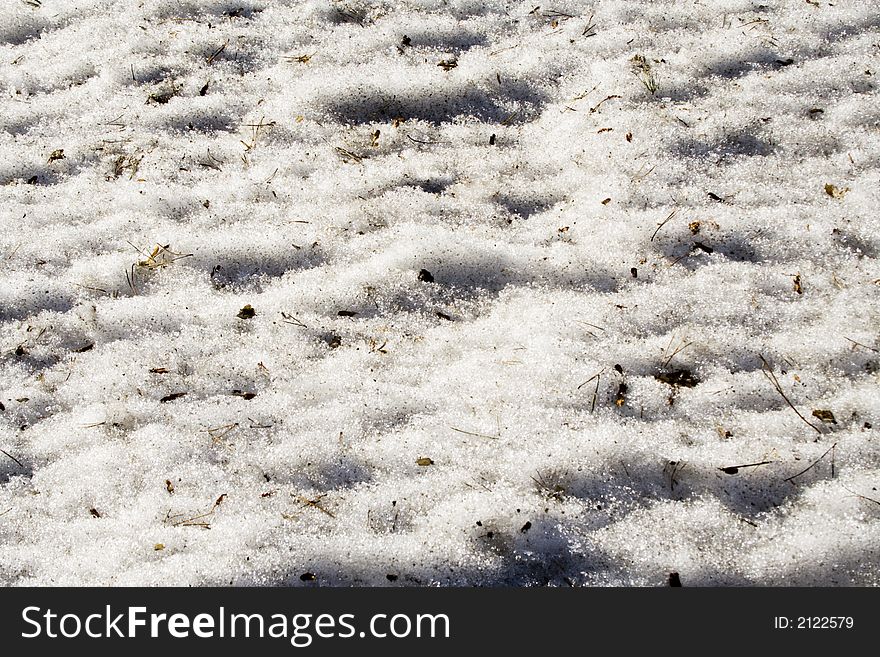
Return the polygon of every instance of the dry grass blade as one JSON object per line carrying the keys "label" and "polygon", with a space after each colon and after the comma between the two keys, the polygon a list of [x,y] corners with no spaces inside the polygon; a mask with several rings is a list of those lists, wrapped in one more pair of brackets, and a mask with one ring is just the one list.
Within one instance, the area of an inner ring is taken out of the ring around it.
{"label": "dry grass blade", "polygon": [[597,35],[596,25],[593,21],[593,14],[591,14],[583,31],[582,36],[589,38]]}
{"label": "dry grass blade", "polygon": [[855,492],[845,486],[842,487],[856,497],[863,500],[870,502],[874,504],[880,505],[880,500],[874,499],[861,494]]}
{"label": "dry grass blade", "polygon": [[287,313],[282,311],[281,314],[283,319],[283,323],[290,324],[304,328],[308,328],[305,324],[296,317]]}
{"label": "dry grass blade", "polygon": [[253,150],[257,147],[258,141],[261,135],[266,128],[271,128],[277,125],[275,121],[265,122],[264,117],[261,117],[257,123],[245,124],[243,126],[251,129],[251,138],[250,143],[240,139],[240,143],[245,147],[245,151],[248,152]]}
{"label": "dry grass blade", "polygon": [[[183,517],[189,514],[179,514],[171,515],[170,512],[166,514],[165,523],[175,527],[182,526],[194,526],[201,527],[205,529],[210,529],[210,523],[206,520],[212,517],[218,507],[220,506],[227,496],[225,493],[219,496],[211,507],[207,512],[190,517]],[[184,519],[175,520],[182,517]]]}
{"label": "dry grass blade", "polygon": [[500,123],[500,125],[504,125],[506,126],[511,124],[518,116],[521,112],[521,110],[516,110],[510,114],[504,119]]}
{"label": "dry grass blade", "polygon": [[237,422],[226,425],[204,430],[204,432],[208,433],[212,440],[215,444],[219,443],[225,436],[239,426],[239,422]]}
{"label": "dry grass blade", "polygon": [[594,380],[599,378],[601,374],[604,370],[598,372],[585,381],[576,387],[579,391],[582,387]]}
{"label": "dry grass blade", "polygon": [[720,467],[717,469],[727,474],[737,474],[740,469],[757,467],[773,463],[773,461],[764,460],[764,461],[753,463],[730,466]]}
{"label": "dry grass blade", "polygon": [[307,507],[314,508],[335,519],[335,515],[320,504],[320,501],[326,496],[322,494],[313,499],[309,499],[300,495],[295,495],[295,497]]}
{"label": "dry grass blade", "polygon": [[560,500],[567,490],[560,481],[553,482],[550,477],[545,477],[540,471],[536,471],[536,476],[530,476],[530,478],[536,485],[539,493],[547,499]]}
{"label": "dry grass blade", "polygon": [[678,210],[673,210],[657,227],[651,237],[649,241],[653,241],[656,236],[663,226],[675,216]]}
{"label": "dry grass blade", "polygon": [[170,245],[164,245],[156,244],[152,251],[149,253],[140,249],[130,242],[127,242],[140,253],[145,256],[144,260],[136,262],[137,267],[148,269],[156,269],[168,266],[177,260],[193,256],[193,254],[186,254],[176,253],[170,250]]}
{"label": "dry grass blade", "polygon": [[855,346],[861,347],[876,353],[880,353],[880,349],[875,348],[856,341],[849,338],[845,336],[843,336],[845,340],[849,341],[851,343]]}
{"label": "dry grass blade", "polygon": [[217,57],[222,54],[228,45],[228,40],[210,56],[206,61],[207,64],[212,64]]}
{"label": "dry grass blade", "polygon": [[454,427],[450,427],[452,430],[462,434],[485,438],[494,440],[500,438],[500,436],[496,435],[495,436],[474,432],[464,430]]}
{"label": "dry grass blade", "polygon": [[603,369],[598,372],[588,379],[582,383],[577,387],[578,390],[589,383],[594,380],[596,381],[595,388],[593,394],[591,403],[590,412],[594,413],[598,398],[598,394],[601,380],[601,375],[605,370]]}
{"label": "dry grass blade", "polygon": [[212,169],[218,171],[222,171],[222,167],[220,165],[224,162],[218,159],[210,153],[210,149],[208,149],[207,152],[208,161],[199,161],[198,164],[203,167]]}
{"label": "dry grass blade", "polygon": [[286,56],[282,58],[288,62],[293,62],[300,63],[304,64],[309,62],[316,53],[310,54],[312,55],[306,54],[295,56]]}
{"label": "dry grass blade", "polygon": [[406,135],[407,139],[415,143],[420,144],[445,144],[450,142],[442,141],[432,141],[416,139],[409,135]]}
{"label": "dry grass blade", "polygon": [[806,468],[798,473],[790,477],[783,479],[787,482],[792,482],[792,480],[804,474],[811,469],[817,465],[827,454],[835,450],[837,443],[835,443],[830,447],[817,459]]}
{"label": "dry grass blade", "polygon": [[669,353],[669,349],[672,345],[672,340],[671,338],[670,343],[664,351],[664,353],[668,353],[669,355],[663,363],[663,367],[668,366],[671,361],[676,355],[680,353],[693,344],[693,342],[686,342],[683,338],[679,345],[670,353]]}
{"label": "dry grass blade", "polygon": [[759,355],[762,362],[762,373],[771,383],[783,399],[791,408],[803,422],[809,426],[822,436],[823,431],[804,417],[797,409],[785,394],[778,380],[774,374],[769,364],[763,356]]}
{"label": "dry grass blade", "polygon": [[0,453],[4,454],[6,456],[13,461],[20,467],[24,469],[25,468],[24,464],[15,457],[13,456],[8,452],[2,449],[0,449]]}
{"label": "dry grass blade", "polygon": [[352,160],[357,163],[361,163],[363,159],[362,157],[344,148],[340,147],[335,147],[337,152],[341,155],[344,161]]}
{"label": "dry grass blade", "polygon": [[601,100],[595,106],[590,109],[589,113],[592,114],[599,110],[600,107],[606,102],[613,99],[618,99],[622,97],[619,95],[609,95]]}

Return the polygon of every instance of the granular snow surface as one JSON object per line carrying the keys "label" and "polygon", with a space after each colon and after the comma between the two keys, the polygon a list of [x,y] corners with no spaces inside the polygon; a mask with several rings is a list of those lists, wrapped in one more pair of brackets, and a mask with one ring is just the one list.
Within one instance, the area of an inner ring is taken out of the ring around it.
{"label": "granular snow surface", "polygon": [[665,585],[673,572],[689,585],[880,585],[880,10],[874,2],[838,0],[567,1],[546,4],[495,1],[9,0],[0,5],[0,580],[6,585]]}

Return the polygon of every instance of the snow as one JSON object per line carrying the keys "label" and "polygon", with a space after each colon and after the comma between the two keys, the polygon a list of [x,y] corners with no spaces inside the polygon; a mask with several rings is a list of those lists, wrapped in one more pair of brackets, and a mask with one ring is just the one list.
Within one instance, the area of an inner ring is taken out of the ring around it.
{"label": "snow", "polygon": [[880,422],[878,308],[880,237],[880,15],[872,3],[738,0],[554,2],[553,6],[501,1],[12,0],[0,6],[0,575],[5,585],[665,585],[672,571],[689,585],[880,585]]}

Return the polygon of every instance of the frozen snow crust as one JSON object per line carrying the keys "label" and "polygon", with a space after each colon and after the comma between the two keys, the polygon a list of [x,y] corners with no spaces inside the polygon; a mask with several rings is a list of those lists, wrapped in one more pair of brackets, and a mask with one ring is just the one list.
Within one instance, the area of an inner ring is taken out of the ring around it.
{"label": "frozen snow crust", "polygon": [[14,585],[389,585],[663,585],[677,571],[684,585],[877,585],[880,581],[880,420],[878,314],[880,236],[880,15],[872,2],[722,0],[631,2],[344,1],[8,0],[0,8],[0,579]]}

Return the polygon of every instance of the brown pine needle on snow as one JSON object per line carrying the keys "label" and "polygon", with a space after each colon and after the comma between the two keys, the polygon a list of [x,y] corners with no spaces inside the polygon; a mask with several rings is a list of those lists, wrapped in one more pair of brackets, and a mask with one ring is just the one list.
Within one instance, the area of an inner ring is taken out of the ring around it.
{"label": "brown pine needle on snow", "polygon": [[762,373],[771,383],[783,399],[804,423],[821,435],[823,431],[804,417],[789,399],[784,392],[778,380],[772,371],[772,369],[763,355],[759,355],[762,362]]}
{"label": "brown pine needle on snow", "polygon": [[[837,443],[835,443],[830,447],[817,459],[806,468],[798,473],[790,477],[783,479],[787,482],[792,482],[792,480],[804,474],[818,464],[829,452],[833,452],[835,450]],[[832,459],[832,477],[833,475],[833,461]]]}

